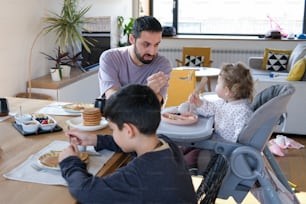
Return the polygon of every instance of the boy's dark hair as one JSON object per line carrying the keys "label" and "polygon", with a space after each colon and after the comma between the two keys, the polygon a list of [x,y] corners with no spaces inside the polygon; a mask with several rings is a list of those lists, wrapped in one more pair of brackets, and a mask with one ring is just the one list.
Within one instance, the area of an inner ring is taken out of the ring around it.
{"label": "boy's dark hair", "polygon": [[106,102],[104,110],[104,116],[112,122],[116,124],[120,131],[123,127],[123,123],[129,123],[134,125],[143,134],[147,134],[147,135],[156,133],[158,127],[161,119],[160,112],[161,110],[160,103],[155,93],[148,87],[144,85],[135,84],[131,84],[123,87],[111,96]]}
{"label": "boy's dark hair", "polygon": [[132,32],[131,32],[135,39],[139,38],[142,31],[157,32],[162,32],[162,27],[159,21],[155,18],[151,16],[143,16],[138,18],[137,18],[134,23],[132,28]]}

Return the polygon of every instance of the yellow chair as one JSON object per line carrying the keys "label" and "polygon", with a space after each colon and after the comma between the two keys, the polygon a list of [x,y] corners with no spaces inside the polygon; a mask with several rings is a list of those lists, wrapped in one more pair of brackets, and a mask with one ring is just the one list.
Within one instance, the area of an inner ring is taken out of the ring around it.
{"label": "yellow chair", "polygon": [[189,95],[195,90],[196,86],[196,82],[195,71],[193,70],[176,70],[174,69],[171,74],[169,81],[169,85],[168,89],[167,96],[164,107],[177,106],[184,102],[188,100]]}
{"label": "yellow chair", "polygon": [[211,57],[211,48],[207,47],[183,47],[182,52],[182,60],[176,59],[177,65],[178,66],[194,66],[210,67],[212,62]]}
{"label": "yellow chair", "polygon": [[[176,63],[178,67],[183,66],[200,67],[198,66],[205,67],[211,67],[212,62],[214,62],[211,59],[211,48],[207,47],[183,47],[182,52],[182,60],[176,59]],[[210,91],[211,91],[211,85],[210,80],[208,77],[207,84],[207,90]]]}

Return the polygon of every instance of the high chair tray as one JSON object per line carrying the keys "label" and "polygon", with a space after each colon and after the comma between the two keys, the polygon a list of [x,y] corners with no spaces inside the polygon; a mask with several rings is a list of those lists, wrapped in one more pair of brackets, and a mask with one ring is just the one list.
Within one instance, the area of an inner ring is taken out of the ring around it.
{"label": "high chair tray", "polygon": [[[205,140],[211,137],[213,130],[213,117],[206,117],[198,116],[198,120],[196,123],[189,125],[175,125],[171,124],[161,121],[157,131],[158,134],[162,134],[169,137],[171,139],[178,142],[183,142],[187,141],[190,142],[194,142],[198,141]],[[173,111],[173,112],[177,111],[177,107],[170,107],[165,109],[164,110],[163,108],[162,113],[166,111],[169,112],[169,111]]]}

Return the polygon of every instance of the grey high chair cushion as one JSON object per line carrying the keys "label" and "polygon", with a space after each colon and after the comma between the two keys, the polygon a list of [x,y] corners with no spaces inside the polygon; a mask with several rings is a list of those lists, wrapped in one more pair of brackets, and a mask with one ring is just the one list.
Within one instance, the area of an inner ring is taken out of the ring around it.
{"label": "grey high chair cushion", "polygon": [[275,85],[273,85],[270,87],[265,89],[259,93],[255,96],[253,102],[251,106],[254,112],[256,110],[265,103],[269,101],[271,99],[277,96],[282,95],[288,95],[286,94],[291,93],[295,90],[290,86],[283,86],[279,84]]}

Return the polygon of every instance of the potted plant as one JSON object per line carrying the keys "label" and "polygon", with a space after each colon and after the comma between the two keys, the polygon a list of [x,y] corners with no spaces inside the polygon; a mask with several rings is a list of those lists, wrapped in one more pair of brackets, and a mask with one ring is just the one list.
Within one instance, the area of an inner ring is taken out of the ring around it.
{"label": "potted plant", "polygon": [[118,46],[120,47],[130,45],[129,38],[127,37],[131,34],[133,25],[135,20],[134,18],[130,18],[128,23],[126,24],[124,24],[124,17],[122,16],[118,16],[117,19],[117,23],[119,31],[119,39]]}
{"label": "potted plant", "polygon": [[32,54],[34,46],[41,35],[47,34],[53,31],[56,35],[56,44],[65,52],[69,52],[73,56],[75,56],[76,49],[81,50],[81,45],[90,53],[89,45],[93,45],[85,39],[84,39],[82,35],[82,31],[88,31],[82,26],[88,22],[84,15],[90,10],[90,6],[85,7],[79,9],[79,4],[78,0],[64,0],[62,8],[60,14],[50,11],[48,16],[43,18],[43,22],[47,25],[41,29],[39,33],[35,37],[31,46],[28,64],[28,87],[27,91],[30,99],[31,97],[31,87],[32,89],[31,80]]}
{"label": "potted plant", "polygon": [[[50,55],[43,52],[40,52],[47,57],[47,59],[55,62],[54,66],[50,68],[50,70],[51,76],[53,81],[60,81],[63,77],[67,77],[69,76],[64,69],[69,69],[69,73],[70,72],[70,68],[69,64],[70,60],[68,56],[69,56],[69,53],[67,52],[62,52],[60,48],[61,47],[58,47],[55,56]],[[69,67],[64,67],[67,66]]]}
{"label": "potted plant", "polygon": [[88,12],[90,8],[89,6],[84,8],[78,9],[78,0],[64,0],[63,6],[60,14],[55,13],[50,11],[50,16],[43,18],[43,22],[47,24],[41,31],[46,34],[52,32],[54,32],[56,36],[56,42],[60,48],[64,53],[69,52],[72,57],[77,56],[81,49],[82,44],[86,51],[90,53],[89,45],[92,44],[82,36],[82,31],[86,31],[84,24],[88,22],[84,16]]}

